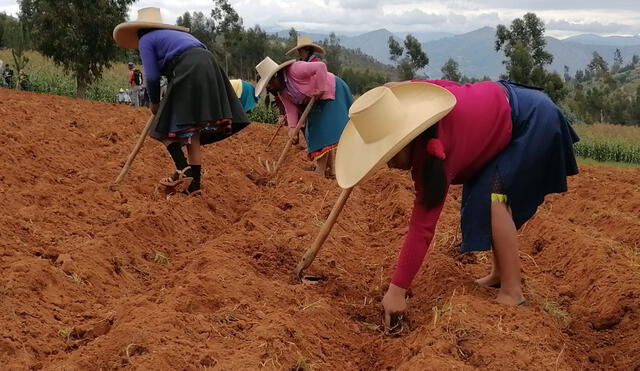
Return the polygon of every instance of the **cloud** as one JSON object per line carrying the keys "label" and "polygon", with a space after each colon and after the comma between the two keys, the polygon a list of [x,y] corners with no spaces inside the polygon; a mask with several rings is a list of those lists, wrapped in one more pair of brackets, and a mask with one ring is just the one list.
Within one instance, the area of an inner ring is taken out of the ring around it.
{"label": "cloud", "polygon": [[625,24],[613,23],[604,24],[599,22],[579,23],[560,19],[562,20],[552,20],[546,23],[546,28],[553,30],[573,31],[593,33],[599,34],[624,33],[634,32],[634,27]]}

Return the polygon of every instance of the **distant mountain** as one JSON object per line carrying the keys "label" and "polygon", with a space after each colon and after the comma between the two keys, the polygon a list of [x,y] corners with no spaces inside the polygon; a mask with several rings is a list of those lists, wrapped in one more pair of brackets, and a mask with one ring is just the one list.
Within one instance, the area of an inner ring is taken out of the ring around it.
{"label": "distant mountain", "polygon": [[[477,30],[462,34],[450,36],[430,41],[424,39],[429,34],[412,34],[422,41],[423,50],[427,53],[430,60],[429,65],[421,72],[433,78],[441,77],[441,68],[448,59],[452,58],[459,63],[461,72],[469,77],[478,77],[488,76],[495,79],[506,71],[502,62],[505,58],[503,52],[495,52],[495,28],[489,27],[484,27]],[[628,63],[634,54],[640,55],[640,35],[632,37],[602,37],[595,35],[582,35],[562,40],[550,37],[546,37],[547,43],[546,49],[554,56],[554,61],[549,68],[563,74],[565,64],[570,68],[570,74],[575,74],[576,69],[584,69],[591,60],[594,51],[598,52],[611,66],[613,62],[613,56],[616,48],[620,48],[624,63]],[[354,36],[338,36],[342,46],[350,49],[359,50],[384,64],[393,64],[389,57],[388,40],[391,35],[401,42],[405,35],[395,34],[386,29],[381,29]],[[300,32],[304,35],[308,35],[317,42],[323,40],[328,35]],[[288,38],[288,31],[279,31],[279,36]],[[445,34],[431,34],[431,37],[436,38]]]}
{"label": "distant mountain", "polygon": [[597,45],[620,46],[629,46],[640,45],[640,35],[632,36],[614,36],[604,37],[592,34],[583,34],[564,39],[561,41],[566,41],[589,45]]}
{"label": "distant mountain", "polygon": [[381,29],[372,31],[358,36],[346,38],[341,38],[341,45],[347,48],[359,50],[366,54],[370,55],[379,61],[386,64],[390,64],[392,63],[389,56],[388,39],[392,36],[399,40],[393,33],[385,29]]}
{"label": "distant mountain", "polygon": [[[444,63],[451,57],[459,63],[461,72],[470,77],[481,77],[486,75],[494,79],[506,71],[503,64],[504,53],[495,51],[495,28],[485,27],[468,33],[423,44],[423,49],[428,55],[430,59],[430,64],[425,70],[430,77],[441,77],[440,70]],[[553,63],[547,68],[563,74],[565,65],[568,66],[572,75],[579,69],[584,69],[592,59],[594,51],[599,53],[611,66],[616,48],[620,50],[626,64],[634,54],[640,55],[640,45],[624,46],[600,45],[590,45],[558,39],[546,36],[546,50],[554,56]]]}
{"label": "distant mountain", "polygon": [[430,60],[429,66],[424,71],[429,77],[441,77],[441,68],[449,58],[453,58],[459,64],[461,72],[468,77],[480,77],[487,76],[495,78],[503,71],[502,61],[504,58],[504,53],[495,51],[495,29],[489,27],[486,27],[464,34],[425,43],[422,45]]}

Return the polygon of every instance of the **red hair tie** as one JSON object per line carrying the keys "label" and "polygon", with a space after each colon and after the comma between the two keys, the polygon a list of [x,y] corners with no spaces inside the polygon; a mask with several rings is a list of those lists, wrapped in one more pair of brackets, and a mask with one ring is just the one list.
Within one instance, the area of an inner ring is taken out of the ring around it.
{"label": "red hair tie", "polygon": [[427,148],[426,149],[428,154],[432,155],[440,159],[440,160],[444,160],[446,157],[442,143],[439,139],[435,138],[434,139],[430,139],[427,144]]}

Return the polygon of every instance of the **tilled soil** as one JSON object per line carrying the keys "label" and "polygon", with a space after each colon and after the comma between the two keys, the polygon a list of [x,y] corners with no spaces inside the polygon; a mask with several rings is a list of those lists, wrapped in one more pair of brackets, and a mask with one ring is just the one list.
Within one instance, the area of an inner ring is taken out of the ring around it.
{"label": "tilled soil", "polygon": [[407,173],[385,169],[355,189],[325,246],[307,273],[327,278],[315,284],[303,284],[293,278],[292,271],[325,220],[340,192],[335,182],[311,173],[299,150],[292,151],[278,178],[264,183],[258,157],[275,159],[285,140],[282,134],[268,153],[263,150],[276,127],[255,123],[237,136],[205,148],[203,197],[166,196],[156,190],[157,180],[171,173],[171,163],[161,145],[149,139],[122,185],[110,187],[149,115],[147,110],[2,89],[0,93],[0,143],[4,152],[0,167],[0,270],[0,363],[3,369],[89,370],[114,369],[167,370],[215,369],[358,370],[527,369],[531,370],[640,369],[640,168],[582,167],[580,175],[571,178],[568,194],[550,196],[534,218],[520,230],[526,307],[511,308],[493,303],[495,290],[478,287],[473,281],[490,270],[490,254],[459,254],[459,186],[451,191],[427,260],[413,285],[407,325],[402,336],[386,336],[381,330],[381,300],[393,268],[413,202],[412,184]]}

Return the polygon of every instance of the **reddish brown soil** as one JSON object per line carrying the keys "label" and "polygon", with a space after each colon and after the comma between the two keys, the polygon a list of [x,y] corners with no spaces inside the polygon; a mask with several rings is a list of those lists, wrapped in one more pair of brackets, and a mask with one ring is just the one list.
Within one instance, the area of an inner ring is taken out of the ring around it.
{"label": "reddish brown soil", "polygon": [[[258,185],[251,180],[260,174],[257,158],[275,128],[259,124],[205,151],[204,198],[164,197],[155,192],[156,180],[172,171],[168,158],[159,144],[148,141],[118,192],[109,188],[147,118],[148,111],[86,101],[0,90],[0,143],[4,152],[0,164],[0,236],[0,363],[3,369],[138,369],[142,370],[249,369],[491,369],[610,369],[631,370],[640,368],[640,169],[584,166],[580,175],[571,179],[571,192],[551,197],[521,232],[522,260],[528,307],[512,308],[493,304],[494,291],[476,286],[473,279],[489,272],[489,254],[458,254],[459,187],[450,194],[428,261],[414,283],[409,313],[409,331],[402,337],[387,337],[373,326],[380,324],[380,304],[407,222],[413,197],[408,175],[386,169],[355,190],[323,250],[308,272],[329,277],[319,284],[301,284],[292,279],[291,271],[327,216],[340,191],[333,181],[322,179],[307,171],[299,153],[294,153],[276,184]],[[275,157],[285,138],[281,136],[268,157]]]}

